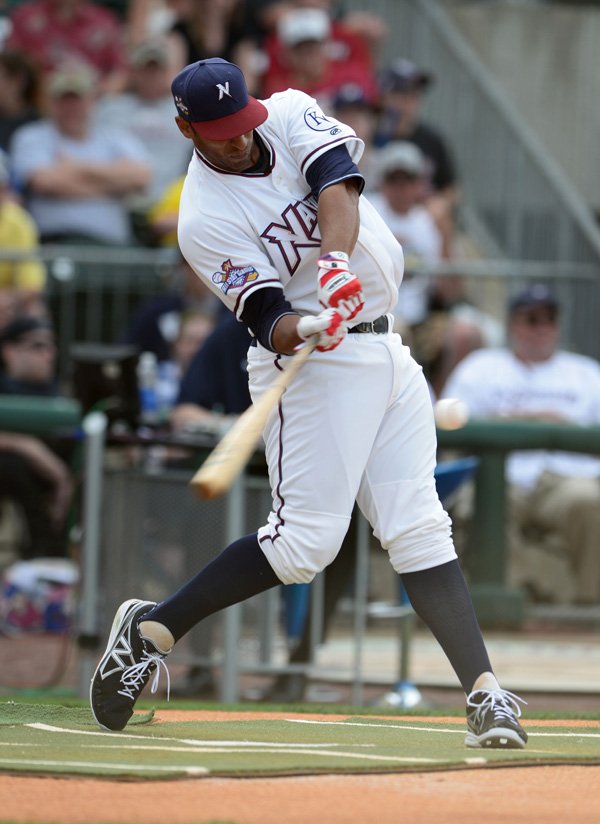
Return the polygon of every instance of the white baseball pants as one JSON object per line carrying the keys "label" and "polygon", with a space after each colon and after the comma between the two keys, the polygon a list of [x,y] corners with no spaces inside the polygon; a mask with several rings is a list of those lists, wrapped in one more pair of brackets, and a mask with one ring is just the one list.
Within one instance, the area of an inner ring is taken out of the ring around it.
{"label": "white baseball pants", "polygon": [[[437,496],[433,474],[436,456],[436,436],[430,394],[421,369],[397,334],[351,334],[332,352],[313,352],[268,420],[264,434],[266,455],[274,502],[266,525],[258,530],[260,546],[283,584],[309,582],[335,558],[347,531],[355,499],[398,573],[418,571],[445,563],[456,557],[449,518]],[[259,345],[249,349],[248,363],[251,396],[255,401],[290,359],[285,356],[276,356]]]}

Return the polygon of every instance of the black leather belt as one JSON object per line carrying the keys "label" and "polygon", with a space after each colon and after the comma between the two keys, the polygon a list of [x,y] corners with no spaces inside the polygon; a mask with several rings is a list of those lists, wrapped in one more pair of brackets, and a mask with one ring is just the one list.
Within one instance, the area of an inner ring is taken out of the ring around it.
{"label": "black leather belt", "polygon": [[[373,321],[360,323],[348,329],[348,333],[362,333],[387,334],[389,330],[389,317],[386,315],[382,315]],[[249,345],[255,347],[257,346],[257,339],[253,337]]]}
{"label": "black leather belt", "polygon": [[387,315],[383,315],[370,322],[362,322],[348,329],[348,333],[363,333],[386,334],[389,330],[389,318]]}

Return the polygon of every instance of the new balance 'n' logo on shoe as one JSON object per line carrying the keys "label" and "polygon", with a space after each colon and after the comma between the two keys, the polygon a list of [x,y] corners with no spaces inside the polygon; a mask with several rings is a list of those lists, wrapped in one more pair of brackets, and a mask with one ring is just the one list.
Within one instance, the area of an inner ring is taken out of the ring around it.
{"label": "new balance 'n' logo on shoe", "polygon": [[152,692],[156,692],[161,666],[165,670],[168,684],[168,671],[164,659],[169,652],[160,650],[148,639],[142,638],[138,629],[138,623],[156,604],[152,602],[133,599],[123,603],[118,609],[113,622],[106,650],[93,676],[90,691],[90,700],[92,712],[99,725],[108,730],[122,730],[132,715],[134,705],[154,670],[155,674],[152,686]]}
{"label": "new balance 'n' logo on shoe", "polygon": [[512,693],[505,690],[492,690],[480,689],[469,694],[467,698],[467,725],[468,729],[465,741],[466,747],[479,748],[524,748],[527,741],[527,735],[519,723],[518,718],[521,714],[519,703],[527,703]]}

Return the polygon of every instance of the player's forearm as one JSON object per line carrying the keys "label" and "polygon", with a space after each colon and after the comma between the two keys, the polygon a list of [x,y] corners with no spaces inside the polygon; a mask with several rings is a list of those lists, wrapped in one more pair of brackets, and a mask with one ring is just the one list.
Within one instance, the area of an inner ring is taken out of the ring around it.
{"label": "player's forearm", "polygon": [[300,317],[299,315],[292,314],[282,316],[276,324],[272,334],[271,341],[273,346],[278,353],[290,355],[294,354],[295,348],[305,341],[298,335],[296,330]]}
{"label": "player's forearm", "polygon": [[321,253],[327,254],[335,250],[345,252],[350,255],[355,246],[359,230],[359,215],[358,204],[360,195],[352,179],[328,187],[320,194],[318,209],[318,220],[321,237]]}

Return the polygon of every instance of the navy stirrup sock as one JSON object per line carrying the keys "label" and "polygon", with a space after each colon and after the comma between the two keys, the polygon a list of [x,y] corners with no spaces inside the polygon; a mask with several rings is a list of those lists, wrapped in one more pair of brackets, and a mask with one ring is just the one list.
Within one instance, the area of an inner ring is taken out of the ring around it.
{"label": "navy stirrup sock", "polygon": [[281,583],[260,548],[256,532],[236,540],[193,578],[172,595],[144,616],[144,620],[156,621],[166,625],[177,641],[202,619],[235,603],[240,602]]}
{"label": "navy stirrup sock", "polygon": [[402,574],[401,578],[414,610],[427,625],[440,644],[458,677],[465,692],[469,694],[475,681],[482,672],[493,672],[474,610],[470,594],[458,561],[453,561],[422,571]]}

